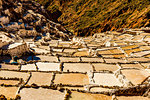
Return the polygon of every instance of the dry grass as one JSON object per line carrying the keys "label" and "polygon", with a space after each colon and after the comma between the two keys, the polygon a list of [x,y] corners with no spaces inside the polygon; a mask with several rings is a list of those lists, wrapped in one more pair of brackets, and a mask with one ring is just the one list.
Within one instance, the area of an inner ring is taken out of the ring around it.
{"label": "dry grass", "polygon": [[[149,9],[149,2],[148,0],[144,0],[124,1],[120,2],[119,0],[112,1],[102,0],[104,1],[91,0],[85,1],[81,0],[75,1],[57,1],[39,0],[35,0],[37,1],[44,5],[46,5],[47,10],[51,11],[51,10],[55,12],[55,10],[52,10],[53,7],[57,6],[56,8],[60,10],[62,13],[62,15],[57,19],[60,21],[64,23],[67,28],[75,34],[80,36],[84,36],[91,35],[97,32],[110,31],[119,29],[123,27],[130,28],[141,27],[149,25],[149,17],[146,15],[150,14],[148,13]],[[127,39],[131,36],[127,34],[124,35],[124,38],[128,37],[127,38]],[[121,33],[113,32],[111,33],[113,34],[118,35]],[[129,32],[127,33],[133,34],[133,32]]]}

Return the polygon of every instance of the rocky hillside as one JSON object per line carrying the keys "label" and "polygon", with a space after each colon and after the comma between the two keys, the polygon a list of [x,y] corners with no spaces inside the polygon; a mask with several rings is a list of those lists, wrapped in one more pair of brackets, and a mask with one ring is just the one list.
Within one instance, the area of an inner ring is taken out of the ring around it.
{"label": "rocky hillside", "polygon": [[[48,12],[38,3],[34,1],[28,0],[0,0],[0,31],[6,32],[9,33],[9,37],[13,38],[14,37],[17,39],[21,38],[25,38],[34,37],[36,41],[37,38],[43,38],[47,36],[48,38],[46,39],[50,39],[53,38],[58,39],[62,38],[64,40],[69,40],[69,33],[61,24],[57,23],[57,18],[53,18],[53,15],[52,15]],[[54,21],[56,22],[53,22]]]}
{"label": "rocky hillside", "polygon": [[35,0],[45,6],[45,8],[53,14],[56,16],[54,17],[59,19],[58,20],[64,24],[67,29],[73,32],[78,35],[82,36],[89,35],[93,34],[97,32],[101,32],[111,30],[116,30],[122,28],[132,28],[145,27],[150,26],[150,1],[148,0]]}

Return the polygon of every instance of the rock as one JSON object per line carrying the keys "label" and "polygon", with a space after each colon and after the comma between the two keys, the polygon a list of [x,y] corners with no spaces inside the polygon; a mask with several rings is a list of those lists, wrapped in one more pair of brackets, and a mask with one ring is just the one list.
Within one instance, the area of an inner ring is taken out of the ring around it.
{"label": "rock", "polygon": [[35,20],[32,14],[27,14],[27,15],[23,17],[23,19],[24,21],[29,23],[30,22],[34,21]]}
{"label": "rock", "polygon": [[67,33],[67,31],[62,25],[58,24],[56,24],[56,28],[60,31]]}
{"label": "rock", "polygon": [[8,26],[8,28],[17,29],[19,28],[18,22],[17,24],[16,22],[14,23],[13,24]]}
{"label": "rock", "polygon": [[10,9],[6,9],[4,12],[5,15],[11,16],[11,14],[9,10]]}
{"label": "rock", "polygon": [[6,17],[2,17],[0,18],[0,22],[3,24],[7,24],[11,21],[10,20],[8,16]]}
{"label": "rock", "polygon": [[22,15],[23,12],[22,5],[23,4],[19,3],[19,6],[16,6],[18,7],[13,10],[17,13],[21,13]]}
{"label": "rock", "polygon": [[39,35],[39,33],[38,33],[34,30],[29,30],[21,29],[18,31],[18,35],[21,37],[34,37]]}
{"label": "rock", "polygon": [[[0,6],[1,10],[0,15],[0,30],[3,31],[10,33],[12,33],[16,34],[21,37],[34,37],[38,36],[42,33],[46,33],[49,32],[51,36],[52,34],[53,36],[51,37],[54,37],[58,39],[69,40],[70,36],[69,32],[60,24],[58,23],[56,23],[50,20],[51,17],[48,16],[50,16],[46,10],[39,4],[33,1],[27,0],[0,0]],[[34,27],[34,31],[33,29]]]}

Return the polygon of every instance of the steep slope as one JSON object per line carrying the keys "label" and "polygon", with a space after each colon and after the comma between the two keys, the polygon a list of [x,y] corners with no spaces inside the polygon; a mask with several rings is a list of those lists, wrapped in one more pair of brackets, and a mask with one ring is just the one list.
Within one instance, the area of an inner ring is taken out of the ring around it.
{"label": "steep slope", "polygon": [[[52,15],[47,11],[38,3],[34,1],[28,0],[0,0],[0,31],[6,32],[9,33],[10,36],[13,35],[17,36],[19,38],[17,39],[22,38],[35,37],[36,40],[36,36],[37,37],[41,38],[45,36],[45,35],[49,37],[50,38],[52,37],[56,39],[62,38],[64,40],[69,40],[69,31],[66,30],[61,24],[57,23],[57,18],[53,18],[53,15]],[[56,22],[53,22],[54,21]]]}
{"label": "steep slope", "polygon": [[[94,34],[96,32],[101,32],[110,30],[114,30],[122,28],[134,28],[145,27],[150,26],[150,1],[148,0],[35,0],[45,6],[46,9],[51,12],[56,16],[59,17],[58,20],[64,24],[66,28],[73,32],[77,35],[83,36],[88,35]],[[58,16],[57,15],[59,11],[63,12],[61,16],[60,12]]]}

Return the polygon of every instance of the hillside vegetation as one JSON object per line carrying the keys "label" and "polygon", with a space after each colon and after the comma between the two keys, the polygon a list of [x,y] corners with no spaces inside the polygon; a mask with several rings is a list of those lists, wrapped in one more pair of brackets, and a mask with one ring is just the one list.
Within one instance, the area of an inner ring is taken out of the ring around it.
{"label": "hillside vegetation", "polygon": [[35,0],[41,4],[48,10],[53,14],[55,15],[55,18],[58,18],[58,21],[64,24],[66,28],[77,35],[82,36],[92,35],[93,34],[97,32],[100,32],[112,30],[116,30],[122,28],[133,28],[146,27],[150,26],[150,0]]}

